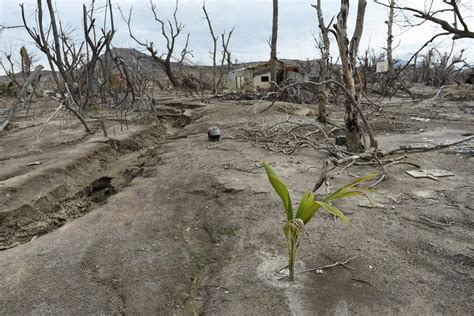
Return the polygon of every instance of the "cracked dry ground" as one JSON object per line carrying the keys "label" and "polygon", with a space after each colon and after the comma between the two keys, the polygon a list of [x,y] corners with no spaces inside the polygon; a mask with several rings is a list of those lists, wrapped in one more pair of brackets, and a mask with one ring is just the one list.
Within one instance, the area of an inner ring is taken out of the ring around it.
{"label": "cracked dry ground", "polygon": [[[223,106],[210,105],[200,111],[200,117],[179,132],[178,137],[157,143],[149,148],[155,158],[146,175],[135,177],[126,187],[90,212],[35,240],[0,253],[0,314],[185,314],[246,315],[383,314],[390,313],[417,314],[448,313],[468,314],[473,312],[473,278],[472,243],[473,231],[472,158],[443,151],[411,154],[409,160],[425,166],[448,169],[456,175],[438,182],[428,179],[414,179],[405,174],[406,166],[395,166],[373,196],[375,208],[359,207],[360,201],[350,200],[338,204],[350,218],[352,225],[348,226],[321,212],[308,227],[309,234],[300,244],[297,271],[322,266],[357,256],[348,263],[349,268],[337,267],[317,273],[299,274],[294,285],[279,279],[273,272],[285,264],[286,247],[282,233],[283,217],[277,196],[272,192],[259,164],[267,159],[287,183],[295,200],[314,184],[327,153],[302,148],[296,155],[288,156],[268,151],[230,137],[236,134],[241,122],[281,119],[281,113],[269,111],[264,118],[254,116],[252,108],[230,103]],[[441,140],[452,139],[472,130],[468,120],[451,123],[425,124],[423,137]],[[419,141],[420,133],[410,131],[403,134],[377,133],[381,146]],[[220,143],[208,143],[205,133],[206,128],[214,123],[222,128],[226,136]],[[330,180],[331,188],[352,179],[347,171]],[[366,165],[350,168],[349,173],[361,175],[374,170]],[[446,217],[453,225],[442,227],[425,222],[420,216],[441,222]]]}

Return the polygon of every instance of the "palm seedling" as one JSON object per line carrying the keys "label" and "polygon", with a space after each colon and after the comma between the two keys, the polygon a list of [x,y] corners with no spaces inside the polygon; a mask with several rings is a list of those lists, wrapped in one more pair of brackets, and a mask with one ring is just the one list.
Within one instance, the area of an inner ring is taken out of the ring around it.
{"label": "palm seedling", "polygon": [[359,178],[352,182],[341,187],[320,201],[315,200],[315,194],[307,192],[302,197],[295,214],[293,210],[290,196],[287,187],[271,168],[267,162],[263,162],[264,167],[270,183],[282,201],[284,210],[287,218],[287,222],[284,227],[284,234],[287,242],[288,250],[288,258],[289,280],[294,282],[296,252],[297,248],[297,243],[300,232],[306,232],[305,226],[321,208],[339,218],[344,222],[348,224],[350,223],[344,214],[336,207],[331,203],[335,200],[348,197],[361,196],[368,197],[365,193],[373,190],[358,186],[363,182],[373,179],[378,174],[371,174]]}

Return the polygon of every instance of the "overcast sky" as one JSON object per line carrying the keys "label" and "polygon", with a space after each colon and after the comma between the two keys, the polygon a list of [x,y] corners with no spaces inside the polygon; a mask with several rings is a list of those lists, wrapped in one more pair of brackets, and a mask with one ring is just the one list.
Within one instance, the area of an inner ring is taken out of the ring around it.
{"label": "overcast sky", "polygon": [[[267,60],[269,56],[269,47],[267,43],[271,33],[272,7],[272,0],[206,0],[206,6],[213,23],[215,32],[219,34],[236,26],[230,47],[233,57],[240,62],[248,61]],[[319,54],[314,46],[313,34],[318,31],[315,11],[310,5],[317,0],[280,0],[278,51],[278,58],[306,59],[318,58]],[[194,55],[193,62],[201,64],[210,64],[209,49],[212,43],[202,9],[202,0],[180,0],[178,17],[185,25],[184,33],[191,33],[190,46]],[[119,5],[126,13],[133,6],[132,26],[135,34],[139,39],[152,41],[157,45],[164,45],[159,26],[152,17],[149,0],[113,0],[114,8]],[[370,47],[379,52],[385,45],[387,9],[368,0],[366,20],[360,51]],[[408,30],[395,26],[395,57],[406,59],[440,29],[426,22],[424,25]],[[0,0],[0,25],[8,26],[21,24],[21,18],[19,4],[24,2],[30,24],[34,24],[34,12],[36,0]],[[64,25],[76,30],[77,36],[81,35],[82,3],[91,1],[69,0],[54,0]],[[20,29],[3,30],[0,36],[0,51],[16,54],[24,44],[29,50],[34,51],[34,46],[24,30]],[[117,32],[113,44],[117,47],[129,47],[140,48],[130,37],[118,11],[115,9],[115,16]],[[340,0],[322,0],[324,14],[327,23],[339,11]],[[158,14],[162,17],[171,17],[174,6],[174,0],[157,0]],[[456,40],[456,49],[465,49],[470,63],[474,62],[473,40]],[[357,1],[351,0],[349,34],[351,34],[356,11]],[[474,0],[464,0],[465,16],[473,16]],[[437,42],[438,46],[444,49],[450,47],[452,41],[448,37]],[[423,6],[424,0],[405,0],[411,5]],[[469,17],[468,24],[474,30],[474,19]],[[104,4],[105,0],[96,0],[98,7]],[[338,55],[333,40],[333,54]]]}

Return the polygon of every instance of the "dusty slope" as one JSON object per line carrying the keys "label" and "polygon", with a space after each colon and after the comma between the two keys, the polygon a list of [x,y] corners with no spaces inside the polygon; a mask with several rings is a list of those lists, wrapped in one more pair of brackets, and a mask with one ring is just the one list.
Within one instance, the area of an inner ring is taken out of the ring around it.
{"label": "dusty slope", "polygon": [[[142,314],[202,313],[211,315],[350,313],[363,314],[400,313],[454,313],[467,314],[473,311],[473,270],[472,253],[473,222],[472,177],[472,157],[436,152],[412,155],[410,160],[427,166],[451,169],[457,176],[437,182],[428,179],[414,180],[403,173],[403,166],[393,168],[390,178],[382,184],[374,198],[377,208],[358,208],[348,202],[340,204],[354,223],[347,226],[322,213],[310,226],[311,235],[301,242],[299,270],[328,264],[356,256],[348,265],[353,269],[338,267],[320,274],[308,273],[298,275],[298,281],[292,286],[273,272],[285,264],[285,246],[281,231],[283,217],[279,209],[280,203],[270,188],[258,164],[264,159],[270,161],[290,186],[292,195],[299,196],[313,184],[325,154],[305,150],[294,156],[285,156],[254,147],[227,137],[217,145],[208,143],[204,133],[207,126],[218,124],[229,137],[235,134],[239,121],[256,120],[250,108],[229,105],[217,107],[211,105],[201,113],[202,117],[181,132],[182,137],[151,147],[158,158],[148,166],[155,170],[146,177],[134,179],[128,188],[110,198],[107,204],[34,241],[0,253],[0,314],[88,314],[111,313]],[[431,139],[451,139],[467,131],[457,124],[455,129],[436,126],[421,136]],[[419,141],[421,134],[409,133],[402,137],[395,135],[379,136],[381,144]],[[440,221],[446,216],[454,224],[443,228],[425,223],[419,215]],[[330,183],[334,186],[352,178],[344,173]],[[364,174],[373,169],[357,166],[351,173]]]}

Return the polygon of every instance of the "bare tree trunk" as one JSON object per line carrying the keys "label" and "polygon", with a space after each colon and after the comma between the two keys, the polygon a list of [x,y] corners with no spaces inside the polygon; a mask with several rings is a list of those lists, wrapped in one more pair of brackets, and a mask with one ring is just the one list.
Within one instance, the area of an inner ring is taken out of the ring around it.
{"label": "bare tree trunk", "polygon": [[[353,35],[350,42],[350,54],[354,68],[355,66],[358,53],[358,50],[362,35],[364,23],[366,6],[367,6],[367,0],[358,0],[358,8],[357,12],[356,23]],[[347,2],[347,7],[349,10],[349,1],[340,1],[343,2]]]}
{"label": "bare tree trunk", "polygon": [[417,60],[418,56],[415,56],[414,61],[413,72],[413,76],[412,81],[415,83],[419,82],[418,81],[418,73]]}
{"label": "bare tree trunk", "polygon": [[173,87],[179,87],[179,83],[175,76],[170,62],[166,62],[168,63],[162,64],[165,72]]}
{"label": "bare tree trunk", "polygon": [[272,25],[271,48],[271,54],[270,58],[271,70],[271,81],[275,83],[277,82],[277,48],[278,26],[278,0],[273,0],[273,12]]}
{"label": "bare tree trunk", "polygon": [[388,70],[388,74],[389,78],[392,78],[394,69],[393,64],[393,50],[392,46],[393,42],[393,30],[394,12],[395,0],[390,0],[390,5],[389,16],[387,24],[387,49],[386,47],[387,54]]}
{"label": "bare tree trunk", "polygon": [[213,89],[212,93],[216,94],[218,93],[217,80],[217,68],[216,70],[217,65],[216,61],[217,55],[217,44],[218,38],[215,34],[208,14],[205,5],[205,3],[203,3],[203,7],[202,8],[205,14],[205,17],[207,21],[209,29],[210,34],[212,38],[213,44],[211,55],[213,62]]}
{"label": "bare tree trunk", "polygon": [[20,50],[21,62],[21,67],[22,75],[25,81],[27,79],[31,72],[32,59],[27,50],[23,45]]}
{"label": "bare tree trunk", "polygon": [[224,29],[224,33],[221,34],[223,53],[222,51],[222,56],[220,66],[219,78],[217,82],[217,87],[225,86],[224,84],[223,86],[225,68],[224,64],[226,61],[226,59],[229,64],[227,66],[227,71],[229,72],[231,68],[231,61],[229,47],[229,43],[234,30],[234,26],[229,33],[226,39],[226,33]]}
{"label": "bare tree trunk", "polygon": [[[349,0],[341,0],[341,6],[340,11],[337,17],[337,21],[334,26],[336,31],[336,37],[340,55],[344,79],[347,89],[357,102],[358,100],[358,94],[356,90],[355,79],[355,59],[357,55],[358,47],[362,35],[365,11],[367,0],[359,0],[355,31],[349,45],[347,34],[347,20],[349,12]],[[345,115],[346,145],[348,150],[354,152],[361,152],[364,148],[361,141],[362,135],[357,112],[352,100],[346,97],[345,106]]]}
{"label": "bare tree trunk", "polygon": [[64,68],[62,59],[61,54],[60,41],[60,37],[57,25],[55,13],[51,0],[46,0],[47,5],[51,22],[51,27],[53,35],[53,40],[56,61],[55,64],[63,79],[65,84],[68,84],[71,88],[73,83],[69,81],[70,77]]}
{"label": "bare tree trunk", "polygon": [[356,66],[357,62],[358,50],[362,35],[365,17],[365,12],[367,4],[367,0],[363,1],[359,0],[357,12],[356,23],[353,35],[350,42],[350,56],[354,71],[354,80],[356,84],[356,100],[359,101],[361,96],[362,88],[362,84],[359,72]]}
{"label": "bare tree trunk", "polygon": [[[329,53],[330,55],[330,44],[328,27],[325,26],[322,10],[321,4],[321,0],[318,0],[316,6],[313,5],[317,12],[318,20],[322,41],[322,46],[320,46],[321,51],[320,70],[320,81],[324,81],[328,79]],[[322,85],[318,88],[319,94],[319,114],[318,118],[319,122],[324,123],[327,121],[326,106],[328,102],[328,93],[326,85]]]}
{"label": "bare tree trunk", "polygon": [[[226,56],[227,62],[227,71],[230,72],[232,68],[232,60],[230,51],[226,48],[223,50],[227,51],[227,58]],[[230,33],[228,39],[229,40],[231,35]],[[232,33],[233,29],[232,29],[231,33]],[[228,43],[227,44],[228,46]]]}

